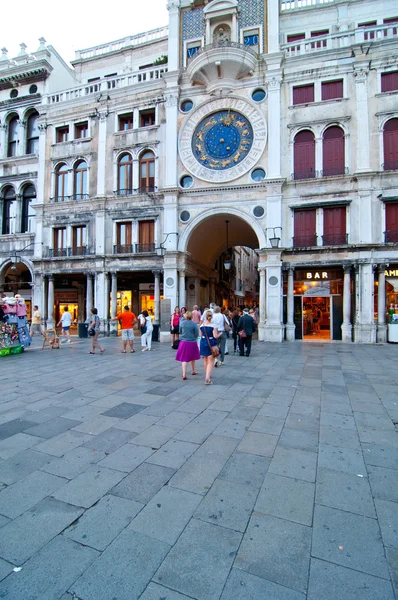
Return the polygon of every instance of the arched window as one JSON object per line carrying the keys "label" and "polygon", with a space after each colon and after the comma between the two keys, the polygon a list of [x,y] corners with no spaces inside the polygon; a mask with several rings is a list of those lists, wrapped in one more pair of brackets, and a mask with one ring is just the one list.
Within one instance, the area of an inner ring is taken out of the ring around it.
{"label": "arched window", "polygon": [[8,123],[8,140],[7,157],[13,157],[17,155],[17,144],[19,140],[19,129],[20,125],[18,116],[13,116]]}
{"label": "arched window", "polygon": [[398,170],[398,118],[394,118],[387,121],[384,127],[383,134],[384,160],[383,170]]}
{"label": "arched window", "polygon": [[153,151],[145,151],[140,157],[139,165],[140,171],[140,191],[145,192],[149,192],[154,191],[155,181],[155,157]]}
{"label": "arched window", "polygon": [[32,221],[35,215],[35,213],[31,206],[31,205],[36,197],[36,191],[33,185],[28,185],[23,189],[22,198],[22,204],[21,227],[21,232],[23,233],[32,232]]}
{"label": "arched window", "polygon": [[294,170],[293,179],[302,179],[313,178],[316,176],[315,167],[315,138],[313,133],[309,130],[303,130],[296,134],[294,141]]}
{"label": "arched window", "polygon": [[79,200],[86,199],[88,195],[87,188],[87,176],[88,170],[86,161],[81,160],[75,164],[74,169],[74,199]]}
{"label": "arched window", "polygon": [[3,220],[2,225],[2,235],[12,234],[16,233],[16,196],[14,188],[10,186],[5,189],[2,198],[3,202],[2,211]]}
{"label": "arched window", "polygon": [[344,132],[339,126],[332,126],[327,128],[323,136],[323,169],[322,176],[340,175],[345,173],[345,147]]}
{"label": "arched window", "polygon": [[62,164],[57,167],[56,171],[55,190],[55,202],[61,202],[68,199],[68,168],[66,164]]}
{"label": "arched window", "polygon": [[38,153],[39,145],[39,136],[38,123],[39,115],[35,110],[29,117],[27,123],[27,128],[26,151],[27,154],[33,154]]}
{"label": "arched window", "polygon": [[133,166],[132,158],[130,154],[126,153],[121,156],[118,161],[118,185],[117,189],[119,195],[127,195],[132,193],[132,164]]}

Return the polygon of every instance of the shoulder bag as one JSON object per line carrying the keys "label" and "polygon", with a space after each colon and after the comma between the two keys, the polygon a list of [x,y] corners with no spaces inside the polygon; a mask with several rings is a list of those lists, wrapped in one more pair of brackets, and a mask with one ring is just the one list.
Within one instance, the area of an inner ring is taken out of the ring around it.
{"label": "shoulder bag", "polygon": [[212,356],[215,357],[219,356],[220,352],[218,346],[219,345],[211,346],[208,335],[206,330],[206,326],[204,326],[204,330],[205,334]]}

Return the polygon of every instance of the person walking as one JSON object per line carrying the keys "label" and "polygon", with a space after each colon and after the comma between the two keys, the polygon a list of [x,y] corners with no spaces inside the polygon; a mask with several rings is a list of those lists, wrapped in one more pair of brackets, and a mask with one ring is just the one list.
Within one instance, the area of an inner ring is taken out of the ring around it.
{"label": "person walking", "polygon": [[133,345],[134,341],[134,325],[137,321],[135,314],[131,311],[127,304],[124,308],[124,312],[119,314],[115,317],[110,320],[115,321],[120,321],[121,325],[122,333],[122,340],[123,348],[122,353],[126,353],[127,349],[127,342],[129,343],[130,349],[130,353],[135,353]]}
{"label": "person walking", "polygon": [[216,367],[223,366],[224,362],[226,341],[227,335],[225,328],[226,323],[224,315],[221,311],[221,307],[216,306],[213,313],[212,324],[217,330],[220,335],[218,341],[220,352],[220,356],[218,360],[216,357],[214,366]]}
{"label": "person walking", "polygon": [[174,345],[175,341],[179,339],[179,334],[180,314],[180,310],[178,306],[174,308],[174,311],[172,315],[171,314],[170,327],[172,342],[171,347],[174,348]]}
{"label": "person walking", "polygon": [[142,352],[147,351],[151,351],[152,336],[153,330],[153,326],[151,317],[148,312],[149,311],[144,310],[138,317],[138,321],[140,326],[141,336],[141,342]]}
{"label": "person walking", "polygon": [[205,378],[205,384],[208,385],[212,384],[211,375],[214,365],[214,359],[212,349],[213,347],[217,347],[220,335],[216,328],[212,323],[213,314],[210,310],[205,313],[205,322],[200,328],[201,337],[200,344],[200,355],[204,358]]}
{"label": "person walking", "polygon": [[232,324],[232,335],[234,347],[234,353],[238,353],[239,352],[238,339],[239,338],[238,333],[237,326],[240,318],[239,313],[237,309],[233,309],[235,310],[231,311],[230,316]]}
{"label": "person walking", "polygon": [[250,356],[252,341],[252,336],[255,330],[255,322],[253,318],[249,315],[249,309],[245,308],[243,311],[243,316],[240,317],[237,327],[239,338],[239,344],[240,356]]}
{"label": "person walking", "polygon": [[197,343],[197,339],[199,334],[199,328],[197,324],[192,321],[192,311],[187,311],[184,316],[184,319],[181,324],[180,331],[180,342],[176,356],[176,360],[182,363],[182,379],[187,380],[187,366],[189,362],[191,366],[191,375],[197,375],[195,368],[195,361],[200,359],[200,355]]}
{"label": "person walking", "polygon": [[66,343],[71,343],[70,332],[70,328],[72,321],[72,316],[68,309],[68,305],[64,307],[64,312],[61,317],[61,318],[57,324],[58,327],[62,325],[62,327],[63,333],[66,338]]}
{"label": "person walking", "polygon": [[91,350],[88,354],[95,354],[95,348],[99,348],[101,355],[104,351],[104,348],[100,345],[98,340],[100,333],[100,321],[96,307],[91,309],[92,320],[89,326],[88,331],[92,330],[95,334],[89,334],[91,337],[91,341],[92,345]]}
{"label": "person walking", "polygon": [[31,328],[30,332],[32,339],[34,335],[36,333],[43,335],[42,334],[42,316],[38,306],[36,305],[35,304],[33,308],[34,310],[32,317]]}

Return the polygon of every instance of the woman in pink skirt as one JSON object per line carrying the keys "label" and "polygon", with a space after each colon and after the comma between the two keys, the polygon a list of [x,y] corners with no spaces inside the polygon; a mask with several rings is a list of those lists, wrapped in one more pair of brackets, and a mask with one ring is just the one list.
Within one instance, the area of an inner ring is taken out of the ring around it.
{"label": "woman in pink skirt", "polygon": [[180,342],[176,356],[176,360],[182,363],[182,379],[187,380],[187,364],[191,362],[192,375],[197,375],[195,368],[195,361],[200,359],[200,355],[197,343],[197,340],[199,333],[198,325],[192,321],[192,311],[187,311],[184,316],[184,320],[180,323]]}

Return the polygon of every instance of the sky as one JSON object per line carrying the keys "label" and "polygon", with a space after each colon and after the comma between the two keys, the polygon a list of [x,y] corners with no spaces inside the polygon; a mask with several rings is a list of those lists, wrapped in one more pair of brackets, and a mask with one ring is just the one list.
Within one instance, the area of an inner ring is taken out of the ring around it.
{"label": "sky", "polygon": [[[36,51],[39,46],[38,38],[45,37],[47,45],[52,45],[67,63],[74,59],[74,51],[101,44],[163,26],[168,24],[167,0],[132,0],[122,3],[106,0],[68,0],[62,4],[49,0],[37,0],[33,3],[29,0],[17,0],[18,16],[15,17],[15,4],[10,0],[5,0],[5,5],[2,9],[3,25],[0,30],[0,48],[7,47],[9,59],[19,55],[21,42],[26,44],[28,53]],[[3,26],[8,22],[12,27]],[[6,17],[9,10],[9,18]]]}

